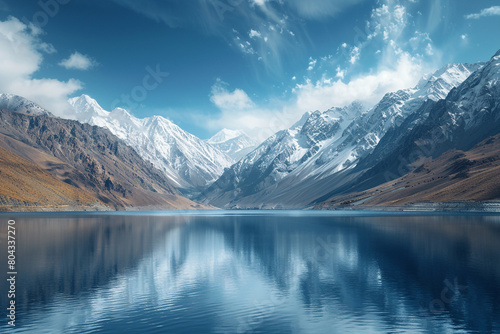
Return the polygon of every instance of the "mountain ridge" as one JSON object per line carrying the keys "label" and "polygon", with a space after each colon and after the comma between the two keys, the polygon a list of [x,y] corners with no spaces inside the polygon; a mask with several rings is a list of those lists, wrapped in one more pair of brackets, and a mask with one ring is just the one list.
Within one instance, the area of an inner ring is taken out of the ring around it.
{"label": "mountain ridge", "polygon": [[198,191],[217,179],[223,172],[225,168],[229,167],[234,161],[223,152],[182,129],[169,120],[161,116],[154,116],[142,119],[134,117],[126,110],[118,108],[110,112],[106,111],[93,99],[85,95],[68,100],[75,110],[74,115],[66,115],[70,118],[74,118],[81,122],[109,129],[112,133],[135,149],[142,158],[151,163],[175,183],[177,187],[187,194]]}
{"label": "mountain ridge", "polygon": [[[282,144],[272,143],[277,141],[283,143],[283,139],[275,140],[285,133],[292,134],[294,127],[279,132],[266,141],[249,155],[226,171],[204,194],[207,203],[228,208],[257,208],[304,207],[309,203],[329,193],[332,189],[355,181],[357,174],[351,171],[362,158],[371,153],[378,145],[387,132],[401,124],[418,110],[428,100],[434,101],[447,96],[450,91],[484,64],[449,64],[421,80],[416,87],[386,94],[378,104],[368,110],[359,107],[352,118],[343,124],[344,117],[333,117],[331,122],[322,123],[321,118],[332,112],[335,108],[325,112],[306,113],[298,123],[303,122],[307,138],[316,138],[316,144],[304,151],[295,143]],[[274,152],[271,157],[274,162],[274,168],[268,163],[261,163],[269,158],[269,152]],[[299,157],[295,166],[288,157],[294,154]],[[276,175],[272,180],[264,175]],[[418,116],[413,126],[419,123]],[[327,123],[329,127],[323,128]]]}
{"label": "mountain ridge", "polygon": [[257,147],[258,143],[247,135],[244,131],[240,130],[235,130],[223,129],[205,141],[228,155],[234,162],[238,162],[240,160]]}
{"label": "mountain ridge", "polygon": [[41,168],[63,183],[60,187],[70,186],[92,195],[101,203],[111,209],[123,209],[143,207],[184,208],[196,208],[200,206],[180,196],[178,192],[153,165],[143,160],[135,151],[105,129],[47,115],[35,115],[9,111],[3,108],[0,112],[0,133],[2,140],[2,148],[16,154],[20,163]]}
{"label": "mountain ridge", "polygon": [[[456,150],[467,153],[489,137],[495,138],[500,131],[500,57],[498,53],[483,66],[469,76],[462,84],[451,90],[446,99],[423,105],[419,113],[426,116],[419,123],[412,127],[408,127],[408,120],[393,131],[401,133],[399,143],[390,150],[385,149],[391,138],[384,140],[376,149],[359,164],[360,169],[365,169],[358,180],[354,180],[344,191],[330,196],[332,198],[373,189],[382,184],[407,177],[430,161],[442,159],[449,151]],[[491,181],[496,182],[493,172]],[[470,188],[476,188],[471,183]],[[324,199],[331,202],[331,199]]]}

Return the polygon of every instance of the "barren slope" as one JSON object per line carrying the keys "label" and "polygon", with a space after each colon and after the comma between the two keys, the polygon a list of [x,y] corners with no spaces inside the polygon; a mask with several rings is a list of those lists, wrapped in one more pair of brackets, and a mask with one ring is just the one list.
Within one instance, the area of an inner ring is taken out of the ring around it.
{"label": "barren slope", "polygon": [[19,206],[38,207],[61,207],[70,206],[74,207],[93,206],[102,206],[102,203],[88,192],[70,185],[59,180],[49,173],[33,163],[12,152],[0,147],[0,211],[9,210],[16,210]]}
{"label": "barren slope", "polygon": [[[88,192],[112,209],[129,209],[140,208],[163,209],[192,209],[201,208],[197,204],[179,195],[162,173],[154,168],[151,163],[145,162],[136,152],[106,130],[97,127],[43,115],[35,116],[0,110],[0,146],[30,161],[65,183]],[[23,197],[25,193],[21,192],[19,196]]]}
{"label": "barren slope", "polygon": [[420,160],[414,164],[415,170],[409,174],[366,191],[354,193],[348,195],[335,197],[318,206],[322,208],[336,206],[398,206],[413,203],[466,201],[471,202],[500,200],[500,133],[483,141],[468,151],[453,150],[445,153],[436,159]]}

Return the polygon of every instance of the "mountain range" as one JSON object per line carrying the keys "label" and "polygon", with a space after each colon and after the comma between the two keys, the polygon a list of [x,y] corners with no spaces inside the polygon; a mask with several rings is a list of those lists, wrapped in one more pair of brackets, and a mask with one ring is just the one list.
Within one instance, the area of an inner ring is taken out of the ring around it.
{"label": "mountain range", "polygon": [[[87,95],[69,99],[73,112],[60,119],[36,104],[20,97],[7,94],[0,94],[0,147],[5,158],[0,161],[0,176],[10,188],[5,190],[10,196],[0,196],[5,205],[19,205],[36,202],[37,191],[44,190],[45,205],[57,198],[61,205],[81,205],[119,209],[143,206],[183,208],[200,208],[206,205],[230,209],[324,208],[371,205],[388,206],[423,202],[454,201],[488,201],[500,198],[496,187],[500,145],[500,51],[486,63],[466,64],[450,64],[421,79],[415,87],[388,93],[374,107],[366,108],[360,101],[323,111],[306,112],[291,128],[280,131],[259,144],[241,131],[224,129],[209,139],[203,140],[185,131],[164,117],[156,116],[140,119],[121,108],[108,112]],[[14,196],[15,167],[8,161],[15,161],[25,172],[17,174],[18,182],[25,182],[25,196]],[[34,186],[30,172],[38,177],[44,186]],[[186,196],[204,205],[198,205],[182,196]]]}
{"label": "mountain range", "polygon": [[163,172],[170,181],[185,194],[189,194],[205,187],[213,182],[223,173],[224,169],[229,167],[235,162],[228,154],[191,134],[185,131],[166,118],[157,116],[141,119],[136,118],[124,109],[118,108],[110,112],[106,111],[93,99],[86,95],[70,99],[69,102],[75,112],[66,116],[80,122],[105,128],[136,150],[141,157]]}
{"label": "mountain range", "polygon": [[50,208],[54,209],[109,210],[139,208],[195,209],[202,207],[182,197],[171,181],[150,163],[144,160],[130,147],[106,129],[72,120],[57,118],[31,102],[17,96],[1,95],[0,101],[9,102],[0,106],[0,147],[3,155],[0,161],[0,206],[5,210],[36,210]]}
{"label": "mountain range", "polygon": [[[344,108],[334,108],[324,112],[306,113],[301,120],[289,129],[279,132],[267,140],[251,153],[224,173],[203,195],[203,201],[216,206],[230,208],[287,208],[304,207],[329,194],[339,191],[351,184],[356,184],[363,169],[357,168],[359,162],[375,150],[386,135],[403,124],[409,123],[407,127],[412,127],[425,120],[426,115],[418,112],[423,105],[443,100],[452,89],[458,86],[472,74],[484,65],[483,64],[457,64],[447,65],[433,74],[422,78],[416,87],[386,94],[378,104],[368,110],[356,102]],[[398,140],[383,141],[393,146]]]}
{"label": "mountain range", "polygon": [[240,130],[235,130],[223,129],[217,133],[212,137],[205,141],[209,144],[217,148],[221,151],[228,155],[232,159],[236,162],[240,160],[255,149],[258,145],[258,142],[248,136],[247,134]]}

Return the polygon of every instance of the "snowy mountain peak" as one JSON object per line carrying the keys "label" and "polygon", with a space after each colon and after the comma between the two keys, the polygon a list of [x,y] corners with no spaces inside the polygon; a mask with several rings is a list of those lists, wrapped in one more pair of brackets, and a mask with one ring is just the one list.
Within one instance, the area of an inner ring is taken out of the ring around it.
{"label": "snowy mountain peak", "polygon": [[223,129],[206,141],[208,143],[225,153],[235,161],[238,161],[257,147],[258,143],[247,135],[244,131],[240,130],[235,130]]}
{"label": "snowy mountain peak", "polygon": [[106,128],[119,138],[125,141],[129,146],[133,147],[142,158],[150,162],[159,169],[179,187],[189,192],[206,186],[217,179],[234,161],[223,152],[182,129],[169,120],[161,116],[154,116],[143,119],[136,118],[125,109],[117,108],[110,112],[104,110],[94,99],[85,95],[68,100],[74,110],[74,114],[69,116],[81,122]]}
{"label": "snowy mountain peak", "polygon": [[304,113],[299,121],[298,121],[291,126],[290,129],[297,129],[302,128],[311,116],[312,114],[316,113],[320,113],[322,112],[318,111],[313,112],[309,111],[305,113]]}
{"label": "snowy mountain peak", "polygon": [[73,108],[76,113],[79,114],[78,120],[87,122],[92,116],[108,117],[110,112],[105,111],[97,102],[89,96],[84,94],[78,97],[70,98],[68,101]]}
{"label": "snowy mountain peak", "polygon": [[[494,106],[498,106],[498,101],[492,98],[494,96],[500,96],[500,50],[494,57],[466,80],[455,90],[448,96],[447,100],[452,101],[456,108],[446,117],[449,117],[448,123],[458,127],[465,125],[465,131],[475,127],[479,124],[486,125],[493,124],[500,116]],[[494,112],[488,115],[487,110],[493,110]],[[487,122],[484,118],[491,117]]]}
{"label": "snowy mountain peak", "polygon": [[7,109],[11,111],[19,113],[23,113],[31,115],[50,115],[52,114],[37,104],[23,97],[17,95],[11,94],[0,94],[0,109]]}
{"label": "snowy mountain peak", "polygon": [[[323,192],[329,192],[329,186],[325,187],[326,180],[341,172],[346,173],[356,168],[360,160],[372,153],[389,130],[398,127],[407,119],[414,116],[414,122],[410,123],[408,131],[427,117],[421,109],[426,101],[444,99],[452,89],[458,86],[482,65],[452,64],[444,67],[432,74],[424,77],[416,87],[401,90],[386,94],[379,103],[367,111],[357,102],[343,108],[333,108],[323,112],[317,111],[304,114],[300,120],[288,130],[281,131],[272,136],[221,176],[221,178],[208,189],[206,196],[209,203],[219,206],[253,207],[271,203],[279,198],[279,204],[284,199],[298,203],[305,201],[307,190],[316,196],[324,195],[317,190],[324,187]],[[391,146],[398,144],[396,140],[390,142]]]}
{"label": "snowy mountain peak", "polygon": [[122,108],[115,108],[112,112],[112,114],[117,115],[119,115],[123,117],[131,117],[132,115],[126,110]]}
{"label": "snowy mountain peak", "polygon": [[246,136],[246,135],[243,131],[239,130],[231,130],[224,128],[214,135],[214,136],[207,140],[208,143],[213,144],[222,143],[235,138],[242,136]]}
{"label": "snowy mountain peak", "polygon": [[470,76],[474,72],[481,67],[484,63],[478,63],[474,64],[450,64],[446,65],[431,75],[424,76],[416,87],[416,91],[412,96],[416,98],[427,98],[436,101],[445,98],[452,89],[458,86]]}

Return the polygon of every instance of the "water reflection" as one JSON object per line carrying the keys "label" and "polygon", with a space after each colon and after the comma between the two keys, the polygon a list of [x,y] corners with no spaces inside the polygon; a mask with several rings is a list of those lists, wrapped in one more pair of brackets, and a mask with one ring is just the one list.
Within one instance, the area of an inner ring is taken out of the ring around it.
{"label": "water reflection", "polygon": [[[486,216],[396,217],[346,217],[255,215],[238,216],[99,216],[69,217],[59,216],[40,218],[26,216],[18,218],[18,293],[16,297],[18,320],[15,332],[88,333],[93,331],[139,333],[347,333],[401,332],[416,333],[470,332],[484,333],[500,330],[500,223],[497,217]],[[8,291],[3,280],[0,285],[1,291]],[[2,309],[7,307],[7,301],[2,297]],[[2,323],[0,330],[8,328]]]}

